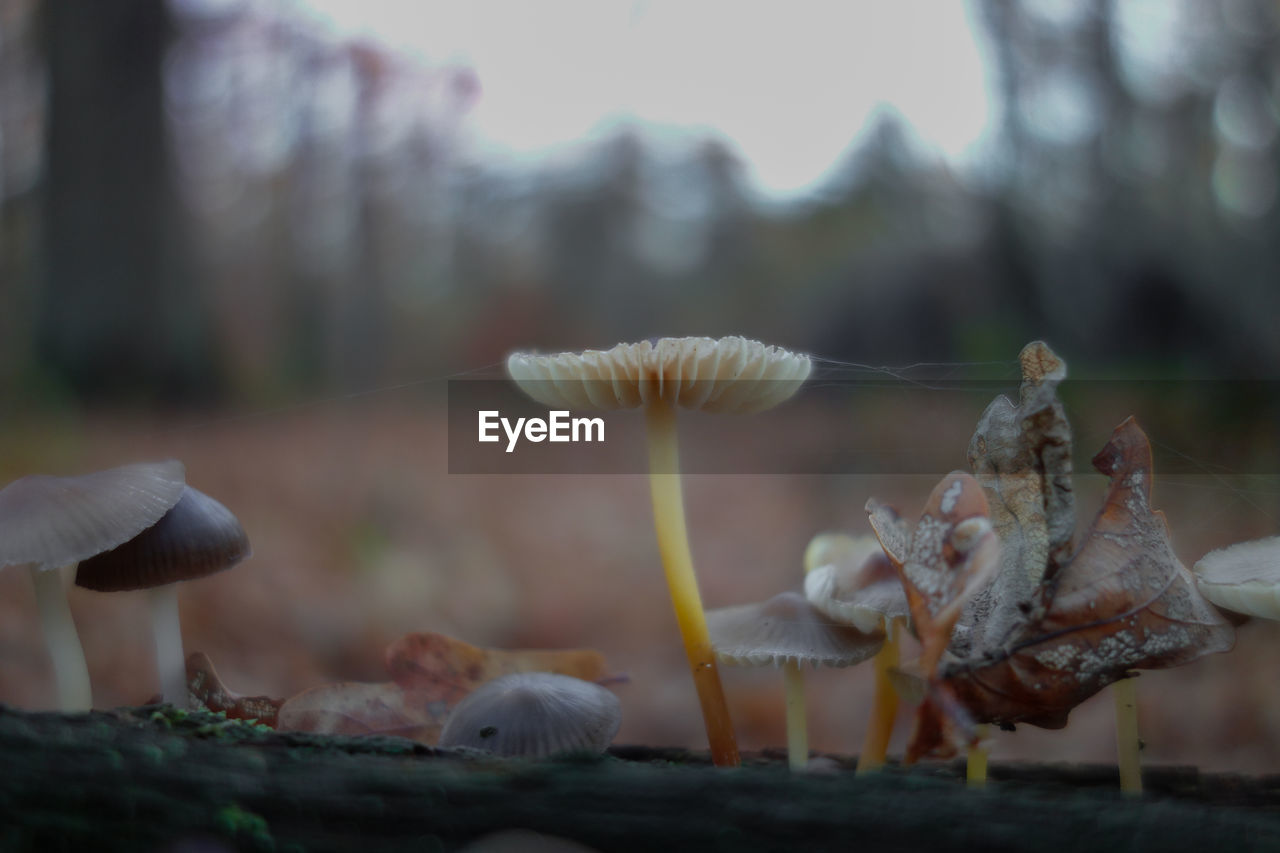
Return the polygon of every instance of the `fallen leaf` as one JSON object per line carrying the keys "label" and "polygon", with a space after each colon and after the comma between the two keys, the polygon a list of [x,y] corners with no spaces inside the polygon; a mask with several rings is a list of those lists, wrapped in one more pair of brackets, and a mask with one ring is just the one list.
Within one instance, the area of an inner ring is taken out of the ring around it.
{"label": "fallen leaf", "polygon": [[919,522],[912,528],[891,508],[871,498],[866,507],[871,524],[885,553],[902,581],[916,634],[922,643],[921,667],[924,672],[932,673],[951,639],[953,628],[970,596],[987,585],[999,565],[999,544],[988,515],[988,507],[981,487],[972,476],[958,471],[947,474],[931,493]]}
{"label": "fallen leaf", "polygon": [[519,672],[549,672],[597,682],[606,678],[605,662],[601,653],[591,650],[501,650],[480,648],[440,633],[407,633],[386,650],[386,664],[393,681],[382,683],[347,682],[316,687],[292,697],[280,707],[278,729],[347,735],[383,734],[404,736],[434,746],[446,719],[454,707],[479,686],[499,676]]}
{"label": "fallen leaf", "polygon": [[589,681],[598,681],[606,676],[604,657],[599,652],[592,650],[506,650],[481,648],[439,633],[423,632],[404,635],[387,649],[386,662],[389,673],[395,682],[407,688],[424,687],[438,691],[439,697],[453,704],[479,685],[499,676],[519,672],[547,672],[570,676]]}
{"label": "fallen leaf", "polygon": [[254,720],[264,725],[275,727],[279,710],[284,700],[263,696],[247,696],[230,691],[221,681],[211,661],[204,653],[195,652],[186,659],[186,670],[189,692],[204,708],[215,713],[222,712],[230,719]]}
{"label": "fallen leaf", "polygon": [[982,414],[968,447],[968,462],[988,501],[990,517],[1001,544],[1001,565],[991,584],[975,594],[958,622],[950,650],[959,657],[967,657],[971,648],[1003,645],[1028,614],[1047,605],[1040,596],[1043,582],[1052,578],[1070,558],[1076,522],[1072,481],[1071,430],[1055,391],[1068,372],[1065,363],[1040,341],[1026,345],[1020,354],[1022,381],[1018,406],[999,395]]}
{"label": "fallen leaf", "polygon": [[1108,494],[1079,551],[1044,587],[1045,612],[1026,619],[1007,646],[977,649],[969,659],[944,663],[938,670],[939,684],[920,707],[916,732],[908,749],[908,761],[927,756],[947,757],[972,736],[970,725],[946,711],[945,703],[954,697],[973,721],[1008,726],[1023,722],[1050,729],[1065,726],[1070,709],[1132,670],[1171,667],[1232,648],[1234,629],[1198,592],[1193,577],[1174,555],[1163,514],[1150,508],[1151,454],[1148,439],[1131,417],[1120,425],[1092,464],[1111,479]]}
{"label": "fallen leaf", "polygon": [[277,728],[282,731],[300,731],[336,735],[397,735],[432,745],[436,743],[451,706],[428,690],[406,688],[394,682],[376,683],[347,682],[319,686],[300,693],[283,703],[279,711]]}

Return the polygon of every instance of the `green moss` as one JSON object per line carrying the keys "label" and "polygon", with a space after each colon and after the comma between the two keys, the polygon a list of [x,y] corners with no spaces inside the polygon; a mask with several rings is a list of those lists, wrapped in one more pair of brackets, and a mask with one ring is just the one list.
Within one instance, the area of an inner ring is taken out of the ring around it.
{"label": "green moss", "polygon": [[255,813],[245,809],[234,803],[222,806],[216,813],[215,822],[219,830],[238,842],[248,842],[256,849],[274,850],[276,846],[266,819]]}

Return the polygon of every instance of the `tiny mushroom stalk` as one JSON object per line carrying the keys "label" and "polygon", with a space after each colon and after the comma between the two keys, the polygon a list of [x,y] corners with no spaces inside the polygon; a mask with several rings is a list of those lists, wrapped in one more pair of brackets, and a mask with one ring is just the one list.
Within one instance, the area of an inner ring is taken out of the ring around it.
{"label": "tiny mushroom stalk", "polygon": [[809,357],[738,337],[719,338],[665,338],[575,354],[543,355],[515,352],[507,361],[507,373],[528,396],[550,407],[586,410],[645,409],[648,440],[651,494],[658,545],[684,646],[705,722],[713,761],[719,767],[739,764],[737,745],[707,629],[688,540],[682,497],[675,411],[679,407],[725,413],[746,413],[766,410],[792,396],[810,373]]}
{"label": "tiny mushroom stalk", "polygon": [[873,704],[857,766],[858,774],[876,770],[884,765],[898,707],[898,695],[890,676],[899,664],[899,634],[909,615],[906,595],[896,572],[874,535],[855,537],[837,533],[825,533],[814,536],[804,554],[805,596],[817,609],[840,624],[850,625],[865,633],[884,633],[885,642],[874,658],[875,678]]}
{"label": "tiny mushroom stalk", "polygon": [[163,700],[185,708],[190,705],[176,591],[176,583],[209,575],[230,567],[250,555],[248,539],[237,518],[220,502],[188,486],[174,506],[155,524],[119,546],[80,563],[75,579],[78,586],[104,592],[148,588],[157,669]]}
{"label": "tiny mushroom stalk", "polygon": [[804,693],[803,665],[843,667],[859,663],[876,654],[884,642],[884,633],[878,630],[868,633],[836,622],[821,612],[799,592],[783,592],[764,602],[712,610],[707,615],[708,629],[717,654],[725,664],[751,666],[778,665],[784,669],[786,698],[786,724],[789,764],[792,770],[803,770],[808,764],[808,740]]}
{"label": "tiny mushroom stalk", "polygon": [[607,749],[620,727],[621,709],[619,699],[608,690],[594,683],[569,676],[544,672],[506,674],[487,682],[468,695],[453,709],[440,732],[439,746],[448,748],[465,747],[487,751],[504,757],[537,758],[572,752],[599,753]]}
{"label": "tiny mushroom stalk", "polygon": [[62,575],[75,569],[79,563],[116,546],[157,522],[179,499],[183,491],[185,470],[179,461],[170,461],[134,464],[84,475],[64,477],[33,475],[16,480],[0,491],[0,568],[19,564],[29,567],[35,587],[38,610],[54,670],[59,708],[65,711],[87,711],[93,703],[85,659],[68,606]]}

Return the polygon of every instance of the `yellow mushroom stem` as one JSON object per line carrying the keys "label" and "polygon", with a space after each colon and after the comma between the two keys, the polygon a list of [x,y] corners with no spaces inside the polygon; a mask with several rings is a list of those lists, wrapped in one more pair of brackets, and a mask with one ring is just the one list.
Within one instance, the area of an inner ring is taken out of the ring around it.
{"label": "yellow mushroom stem", "polygon": [[980,787],[985,786],[987,780],[988,758],[988,749],[981,744],[981,739],[986,737],[988,730],[987,724],[977,726],[977,731],[980,741],[978,745],[969,748],[967,755],[966,780],[970,787]]}
{"label": "yellow mushroom stem", "polygon": [[713,762],[718,766],[738,766],[740,761],[736,740],[707,628],[688,541],[682,495],[675,413],[665,402],[659,401],[646,406],[647,433],[650,465],[650,484],[657,540],[675,613],[703,714]]}
{"label": "yellow mushroom stem", "polygon": [[804,674],[799,664],[789,660],[784,665],[786,712],[786,726],[789,768],[793,771],[801,771],[807,767],[809,754],[804,686]]}
{"label": "yellow mushroom stem", "polygon": [[1137,715],[1137,701],[1135,679],[1131,677],[1115,682],[1112,687],[1116,711],[1116,729],[1118,760],[1121,791],[1127,794],[1137,795],[1142,793],[1142,782],[1140,756],[1140,745]]}
{"label": "yellow mushroom stem", "polygon": [[889,672],[899,664],[899,640],[900,620],[892,617],[888,622],[885,643],[873,660],[875,676],[872,710],[856,769],[858,775],[874,771],[884,766],[898,707],[898,696],[889,678]]}

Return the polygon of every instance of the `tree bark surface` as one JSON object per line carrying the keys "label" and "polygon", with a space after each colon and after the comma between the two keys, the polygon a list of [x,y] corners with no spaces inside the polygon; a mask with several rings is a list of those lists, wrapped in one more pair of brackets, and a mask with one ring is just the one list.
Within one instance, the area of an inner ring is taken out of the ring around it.
{"label": "tree bark surface", "polygon": [[1188,768],[1146,768],[1144,797],[1121,796],[1114,766],[993,765],[986,789],[970,791],[959,780],[961,765],[934,765],[855,776],[853,758],[821,757],[817,772],[789,773],[784,749],[745,755],[741,769],[714,769],[704,752],[615,746],[608,755],[539,762],[503,761],[473,753],[455,753],[392,737],[342,738],[275,731],[213,715],[154,706],[78,715],[22,712],[0,706],[0,850],[454,850],[489,833],[518,828],[573,840],[600,850],[1053,850],[1147,850],[1280,849],[1280,778],[1207,775]]}

